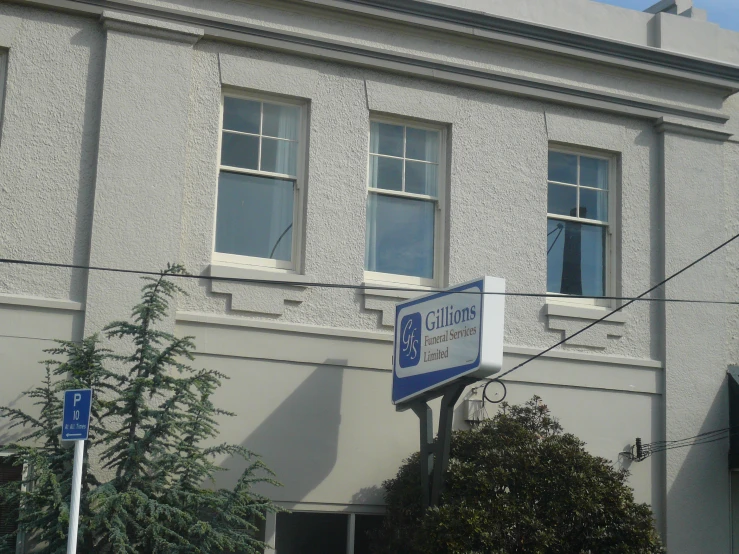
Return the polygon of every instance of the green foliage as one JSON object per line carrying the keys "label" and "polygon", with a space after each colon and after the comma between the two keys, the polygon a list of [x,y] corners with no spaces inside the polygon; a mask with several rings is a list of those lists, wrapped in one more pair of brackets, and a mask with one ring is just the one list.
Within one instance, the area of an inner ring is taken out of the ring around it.
{"label": "green foliage", "polygon": [[384,483],[386,491],[387,516],[375,544],[375,553],[434,554],[649,554],[665,552],[654,528],[650,506],[636,503],[626,481],[628,474],[625,470],[615,470],[607,460],[587,454],[582,441],[565,432],[537,396],[522,406],[502,405],[502,410],[493,418],[468,431],[456,431],[452,437],[449,469],[445,477],[445,489],[439,506],[423,512],[421,505],[419,455],[415,454],[405,461],[396,477]]}
{"label": "green foliage", "polygon": [[[0,502],[21,506],[18,527],[46,554],[66,553],[72,471],[73,449],[60,441],[63,390],[88,387],[94,390],[90,431],[83,472],[78,541],[79,553],[260,553],[266,545],[254,537],[266,513],[279,511],[268,499],[251,491],[252,484],[262,482],[277,484],[258,457],[240,446],[214,443],[218,434],[217,417],[234,415],[215,407],[211,398],[225,376],[212,370],[195,370],[184,362],[193,360],[194,345],[189,337],[179,338],[156,327],[167,315],[168,301],[182,291],[167,278],[185,271],[178,265],[168,267],[158,279],[147,279],[141,303],[133,309],[131,321],[112,322],[103,332],[124,354],[103,348],[97,335],[77,343],[60,341],[58,347],[47,351],[55,358],[46,362],[46,377],[41,386],[29,392],[39,409],[37,418],[18,409],[0,408],[0,414],[25,433],[10,448],[16,452],[15,461],[30,468],[22,489],[15,483],[0,487]],[[232,491],[211,486],[221,468],[214,460],[227,456],[242,457],[248,466]]]}

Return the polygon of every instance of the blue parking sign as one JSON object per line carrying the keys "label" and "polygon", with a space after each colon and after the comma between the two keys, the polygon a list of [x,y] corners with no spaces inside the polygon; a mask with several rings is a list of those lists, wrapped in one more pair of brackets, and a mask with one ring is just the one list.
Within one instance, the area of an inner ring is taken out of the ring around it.
{"label": "blue parking sign", "polygon": [[91,410],[92,389],[82,389],[80,390],[67,390],[64,394],[64,400],[62,430],[62,440],[69,441],[87,440],[89,435],[89,425]]}

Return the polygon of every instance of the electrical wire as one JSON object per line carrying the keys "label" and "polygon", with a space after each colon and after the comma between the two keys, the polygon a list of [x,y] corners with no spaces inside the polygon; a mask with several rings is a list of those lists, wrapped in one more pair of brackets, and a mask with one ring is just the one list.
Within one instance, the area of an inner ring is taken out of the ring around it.
{"label": "electrical wire", "polygon": [[[193,279],[199,279],[212,281],[285,286],[296,286],[310,288],[345,289],[367,291],[378,291],[409,292],[427,294],[449,292],[444,289],[424,289],[386,285],[359,285],[336,283],[301,281],[296,281],[203,275],[183,274],[168,274],[168,278]],[[7,264],[107,272],[147,276],[160,277],[163,272],[155,271],[139,270],[77,264],[70,264],[6,258],[0,258],[0,263]],[[596,296],[578,295],[577,298],[635,302],[637,301],[652,302],[739,306],[739,301],[695,299],[646,298],[644,293],[636,297],[614,296]],[[562,299],[564,295],[548,293],[506,292],[484,291],[455,291],[454,294],[487,295],[532,298],[547,298]]]}
{"label": "electrical wire", "polygon": [[710,431],[691,437],[680,439],[668,441],[656,441],[652,443],[648,443],[648,445],[667,445],[685,442],[701,438],[730,431],[733,427],[728,427],[726,428]]}
{"label": "electrical wire", "polygon": [[[507,395],[507,387],[501,379],[544,355],[573,338],[581,334],[637,301],[647,301],[734,305],[739,305],[739,301],[719,301],[684,299],[644,298],[644,297],[699,263],[738,238],[737,234],[650,288],[636,297],[594,297],[582,296],[582,298],[593,298],[627,300],[627,302],[558,342],[492,379],[487,379],[483,389],[483,410],[485,401],[495,404],[503,401]],[[731,427],[704,433],[692,437],[670,441],[658,441],[643,445],[642,450],[647,453],[644,457],[668,450],[712,443],[739,434],[739,432],[723,436]],[[16,259],[0,258],[0,263],[10,264],[110,272],[148,276],[161,276],[162,272],[135,270],[76,264],[67,264]],[[366,290],[387,290],[419,292],[419,289],[371,285],[355,285],[332,283],[308,282],[299,282],[298,286],[309,287]],[[169,274],[169,277],[199,279],[258,284],[283,285],[295,285],[295,282],[225,277],[206,276],[186,274]],[[560,295],[532,293],[512,293],[464,291],[460,294],[488,294],[518,297],[559,297]],[[486,390],[494,381],[503,386],[503,396],[498,400],[492,400],[487,397]],[[446,292],[425,289],[421,292]],[[31,338],[29,337],[12,337],[16,338]]]}
{"label": "electrical wire", "polygon": [[652,292],[696,265],[735,240],[739,237],[738,233],[708,252],[664,279],[641,294],[622,305],[607,313],[602,317],[592,322],[581,329],[559,341],[555,344],[534,355],[508,370],[488,380],[483,390],[483,399],[485,399],[485,392],[488,386],[493,382],[497,381],[532,362],[577,336],[581,334],[607,319],[614,314],[624,309],[643,297]]}
{"label": "electrical wire", "polygon": [[688,447],[693,446],[697,446],[711,443],[726,439],[727,439],[731,436],[739,435],[739,433],[733,433],[728,435],[716,437],[709,440],[704,440],[692,443],[672,446],[664,448],[649,450],[650,455],[653,454],[670,450],[675,449]]}
{"label": "electrical wire", "polygon": [[633,447],[631,452],[623,452],[620,454],[626,454],[632,459],[636,461],[641,461],[654,454],[670,450],[713,443],[735,436],[739,436],[739,426],[733,426],[709,431],[693,436],[680,439],[661,441],[656,441],[641,445],[642,455],[640,459],[633,454]]}
{"label": "electrical wire", "polygon": [[709,436],[699,440],[695,441],[654,448],[651,447],[651,443],[642,446],[642,453],[641,457],[634,456],[633,451],[630,454],[631,459],[637,461],[642,461],[652,455],[670,450],[703,445],[720,441],[739,435],[739,431],[734,433],[721,433],[716,436]]}

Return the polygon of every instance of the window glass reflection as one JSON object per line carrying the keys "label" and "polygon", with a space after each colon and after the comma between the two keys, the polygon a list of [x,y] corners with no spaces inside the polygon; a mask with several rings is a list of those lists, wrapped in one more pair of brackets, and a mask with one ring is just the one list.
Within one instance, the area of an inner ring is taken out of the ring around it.
{"label": "window glass reflection", "polygon": [[370,271],[428,278],[433,278],[434,254],[434,215],[436,207],[434,202],[374,194],[370,194],[368,200],[367,215],[366,268]]}
{"label": "window glass reflection", "polygon": [[548,162],[548,180],[573,184],[577,184],[577,157],[576,155],[550,151]]}
{"label": "window glass reflection", "polygon": [[548,292],[580,296],[605,296],[605,249],[606,227],[549,219],[547,230],[547,288]]}
{"label": "window glass reflection", "polygon": [[219,177],[215,250],[218,252],[287,261],[291,260],[294,189],[292,181],[225,172],[221,172]]}
{"label": "window glass reflection", "polygon": [[372,122],[370,133],[370,152],[380,154],[398,157],[403,157],[404,149],[404,130],[403,126],[376,122]]}

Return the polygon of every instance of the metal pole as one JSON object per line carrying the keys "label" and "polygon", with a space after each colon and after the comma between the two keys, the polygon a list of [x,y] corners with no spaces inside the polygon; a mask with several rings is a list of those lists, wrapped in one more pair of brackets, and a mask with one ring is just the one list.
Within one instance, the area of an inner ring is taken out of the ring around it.
{"label": "metal pole", "polygon": [[420,455],[421,477],[422,496],[423,508],[428,508],[430,504],[430,494],[429,477],[432,472],[433,440],[433,422],[431,410],[425,402],[416,402],[411,407],[418,417],[420,426]]}
{"label": "metal pole", "polygon": [[70,516],[67,549],[67,554],[76,554],[80,498],[82,473],[84,453],[84,440],[76,440],[75,445],[70,509]]}
{"label": "metal pole", "polygon": [[444,475],[448,467],[449,460],[453,418],[453,411],[456,403],[467,385],[464,381],[455,384],[447,389],[441,401],[439,428],[437,438],[437,448],[434,463],[432,491],[429,505],[434,506],[438,505],[443,487],[444,480]]}

